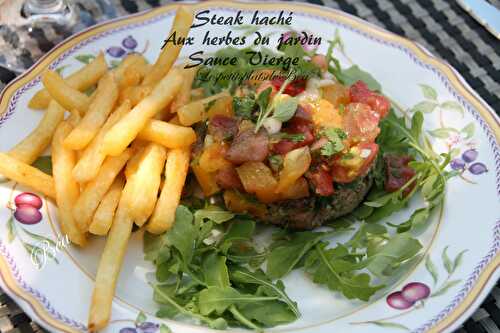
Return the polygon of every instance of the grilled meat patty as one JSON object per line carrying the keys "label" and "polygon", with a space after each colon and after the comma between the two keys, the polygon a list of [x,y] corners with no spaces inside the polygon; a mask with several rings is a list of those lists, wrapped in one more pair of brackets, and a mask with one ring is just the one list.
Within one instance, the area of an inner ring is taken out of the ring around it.
{"label": "grilled meat patty", "polygon": [[269,223],[291,229],[302,230],[309,230],[318,227],[327,222],[344,215],[348,214],[361,204],[373,184],[373,176],[371,171],[367,175],[349,184],[341,185],[335,189],[335,193],[327,197],[312,195],[306,198],[282,201],[277,203],[267,204],[267,214],[261,218],[262,222]]}

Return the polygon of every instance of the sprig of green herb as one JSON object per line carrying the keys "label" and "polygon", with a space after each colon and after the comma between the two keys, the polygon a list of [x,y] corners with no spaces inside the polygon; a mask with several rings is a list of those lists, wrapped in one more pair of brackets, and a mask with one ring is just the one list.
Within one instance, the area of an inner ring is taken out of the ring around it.
{"label": "sprig of green herb", "polygon": [[257,133],[267,119],[271,117],[281,122],[285,122],[292,118],[296,111],[298,106],[298,99],[294,97],[290,97],[282,99],[280,98],[286,88],[291,82],[291,77],[288,77],[281,86],[279,90],[274,97],[270,101],[270,95],[272,91],[271,87],[267,88],[258,95],[257,99],[257,103],[259,106],[259,111],[255,127],[255,133]]}

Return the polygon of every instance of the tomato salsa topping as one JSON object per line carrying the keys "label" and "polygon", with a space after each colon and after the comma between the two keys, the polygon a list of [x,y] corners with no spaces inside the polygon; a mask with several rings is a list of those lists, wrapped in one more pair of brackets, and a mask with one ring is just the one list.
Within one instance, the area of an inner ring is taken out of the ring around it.
{"label": "tomato salsa topping", "polygon": [[[212,107],[208,119],[208,132],[202,149],[195,160],[196,175],[202,188],[209,188],[212,194],[222,190],[234,190],[255,196],[258,201],[267,203],[310,196],[312,192],[319,196],[330,196],[334,194],[336,185],[350,183],[367,174],[376,160],[379,149],[375,141],[380,131],[379,122],[389,111],[390,103],[385,97],[369,89],[365,82],[359,81],[348,87],[332,80],[321,87],[311,88],[314,79],[300,79],[289,82],[282,76],[259,83],[251,82],[239,89],[233,98],[232,109],[219,112]],[[401,166],[392,168],[387,186],[391,191],[411,175],[404,161],[400,161]]]}

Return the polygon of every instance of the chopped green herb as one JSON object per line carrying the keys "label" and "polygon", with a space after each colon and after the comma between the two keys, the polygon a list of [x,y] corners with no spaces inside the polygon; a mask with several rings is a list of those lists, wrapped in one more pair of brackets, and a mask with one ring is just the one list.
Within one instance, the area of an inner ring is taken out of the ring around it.
{"label": "chopped green herb", "polygon": [[325,129],[320,132],[320,134],[328,139],[328,142],[321,147],[321,155],[329,157],[343,150],[345,147],[342,141],[347,137],[345,132],[338,128],[328,128],[330,129]]}
{"label": "chopped green herb", "polygon": [[283,157],[280,155],[272,155],[268,157],[269,164],[271,168],[274,172],[277,172],[282,168],[283,164]]}
{"label": "chopped green herb", "polygon": [[253,112],[255,108],[256,104],[255,98],[252,93],[251,95],[246,95],[242,97],[233,96],[233,108],[236,115],[236,116],[240,117],[244,119],[251,120],[253,116]]}

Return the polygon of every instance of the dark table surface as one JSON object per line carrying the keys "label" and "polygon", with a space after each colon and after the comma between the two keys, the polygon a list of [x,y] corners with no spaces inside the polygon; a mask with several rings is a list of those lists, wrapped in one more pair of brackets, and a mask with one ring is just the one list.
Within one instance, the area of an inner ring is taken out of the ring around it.
{"label": "dark table surface", "polygon": [[[457,0],[309,0],[307,2],[339,9],[357,16],[420,43],[434,54],[444,59],[457,69],[476,92],[499,114],[500,110],[500,42],[458,5]],[[82,21],[87,25],[91,25],[111,17],[125,15],[165,4],[171,1],[159,0],[96,0],[92,1],[78,0],[77,4],[80,9]],[[456,332],[463,333],[500,333],[500,285],[497,284],[481,306]],[[29,332],[43,332],[9,297],[0,290],[0,333]],[[53,47],[54,43],[48,40],[42,31],[35,31],[30,37],[36,41],[36,47],[22,52],[23,61],[32,61]],[[8,40],[15,40],[15,32],[10,30],[0,22],[0,45]],[[17,75],[0,67],[0,89]],[[495,7],[500,8],[500,0],[489,0]],[[56,42],[66,36],[57,36]]]}

